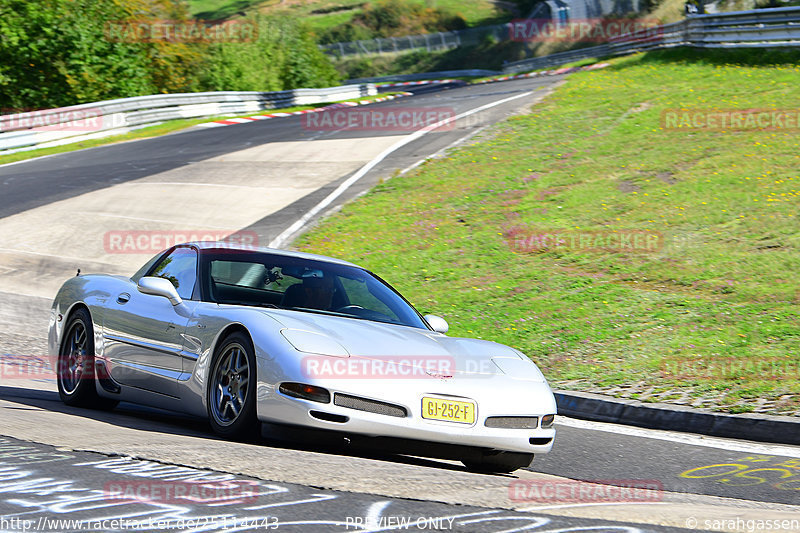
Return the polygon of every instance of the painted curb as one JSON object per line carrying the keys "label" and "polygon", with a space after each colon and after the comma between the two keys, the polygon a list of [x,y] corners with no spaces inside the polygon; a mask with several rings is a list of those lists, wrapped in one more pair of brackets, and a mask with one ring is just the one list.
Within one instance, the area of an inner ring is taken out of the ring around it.
{"label": "painted curb", "polygon": [[267,119],[314,113],[341,108],[361,106],[391,100],[412,95],[412,93],[403,92],[399,94],[382,97],[372,100],[361,100],[357,102],[341,102],[317,108],[305,110],[289,112],[278,112],[251,116],[249,117],[236,117],[198,124],[199,127],[217,127],[254,122]]}
{"label": "painted curb", "polygon": [[440,84],[455,83],[464,80],[450,79],[438,79],[436,80],[425,80],[402,82],[392,82],[384,84],[376,84],[377,88],[398,87],[417,86],[421,85],[436,84]]}
{"label": "painted curb", "polygon": [[[413,96],[413,93],[401,93],[366,101],[337,103],[322,107],[307,110],[290,112],[279,112],[256,115],[248,117],[235,117],[199,124],[194,127],[209,128],[254,122],[267,119],[314,113],[345,107],[362,106],[408,96]],[[566,74],[582,70],[593,70],[608,67],[609,63],[597,63],[581,67],[565,67],[554,70],[547,70],[509,76],[501,76],[470,84],[472,85],[485,84],[525,78]],[[448,79],[427,80],[386,84],[378,86],[383,88],[392,87],[455,83],[462,80]]]}
{"label": "painted curb", "polygon": [[613,398],[599,394],[573,391],[554,390],[559,414],[578,419],[621,424],[653,429],[693,433],[711,436],[781,444],[800,445],[800,417],[748,414],[736,415],[704,411],[681,405],[660,403],[644,403],[637,400]]}

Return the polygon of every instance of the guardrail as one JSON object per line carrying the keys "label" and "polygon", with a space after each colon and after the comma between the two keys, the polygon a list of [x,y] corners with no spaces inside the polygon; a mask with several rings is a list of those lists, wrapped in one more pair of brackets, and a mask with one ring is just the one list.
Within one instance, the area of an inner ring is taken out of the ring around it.
{"label": "guardrail", "polygon": [[236,92],[232,91],[154,95],[111,100],[46,110],[0,115],[0,154],[35,148],[54,146],[121,133],[167,120],[250,113],[271,109],[332,102],[378,94],[374,84],[355,84],[321,89],[300,89],[271,92]]}
{"label": "guardrail", "polygon": [[498,75],[502,73],[498,71],[481,69],[470,69],[466,70],[454,70],[429,72],[401,75],[394,75],[374,77],[360,78],[347,80],[345,83],[350,83],[354,84],[361,83],[404,82],[461,77],[480,77]]}
{"label": "guardrail", "polygon": [[527,59],[506,64],[503,68],[504,73],[513,73],[549,67],[583,59],[621,55],[660,48],[687,46],[706,48],[765,47],[781,47],[800,46],[800,7],[787,7],[703,15],[691,15],[679,22],[651,28],[618,37],[605,44],[597,46],[567,51],[540,57]]}

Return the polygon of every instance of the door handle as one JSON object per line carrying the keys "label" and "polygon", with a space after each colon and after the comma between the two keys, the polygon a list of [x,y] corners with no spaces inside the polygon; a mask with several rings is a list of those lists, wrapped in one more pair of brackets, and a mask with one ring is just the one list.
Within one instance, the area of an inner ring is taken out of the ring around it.
{"label": "door handle", "polygon": [[121,293],[117,298],[117,303],[122,304],[123,304],[127,303],[130,299],[130,294],[126,293]]}

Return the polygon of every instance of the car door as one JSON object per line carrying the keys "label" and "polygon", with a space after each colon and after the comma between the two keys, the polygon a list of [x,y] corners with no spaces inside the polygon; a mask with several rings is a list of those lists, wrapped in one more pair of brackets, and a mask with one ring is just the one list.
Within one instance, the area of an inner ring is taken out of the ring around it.
{"label": "car door", "polygon": [[155,264],[146,275],[162,277],[171,281],[184,302],[175,306],[166,297],[140,293],[132,280],[130,286],[118,294],[112,294],[103,322],[104,350],[111,377],[121,384],[176,397],[178,393],[177,380],[182,371],[185,328],[198,302],[192,299],[197,289],[197,251],[189,247],[176,247]]}

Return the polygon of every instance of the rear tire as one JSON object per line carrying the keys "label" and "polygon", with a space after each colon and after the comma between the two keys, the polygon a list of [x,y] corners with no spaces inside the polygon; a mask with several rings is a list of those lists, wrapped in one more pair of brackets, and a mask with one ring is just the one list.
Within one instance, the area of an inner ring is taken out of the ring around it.
{"label": "rear tire", "polygon": [[467,469],[474,472],[489,473],[510,473],[518,469],[530,466],[534,458],[534,454],[503,451],[484,451],[480,457],[473,457],[461,460]]}
{"label": "rear tire", "polygon": [[206,399],[210,423],[214,432],[224,437],[238,439],[251,439],[260,435],[260,424],[256,416],[256,364],[252,342],[247,335],[241,332],[235,332],[224,339],[216,349],[210,369]]}
{"label": "rear tire", "polygon": [[89,312],[84,308],[80,308],[71,314],[65,326],[58,357],[56,370],[58,391],[61,399],[66,405],[99,409],[112,409],[117,405],[118,401],[101,397],[97,394],[94,367],[94,335],[92,322]]}

